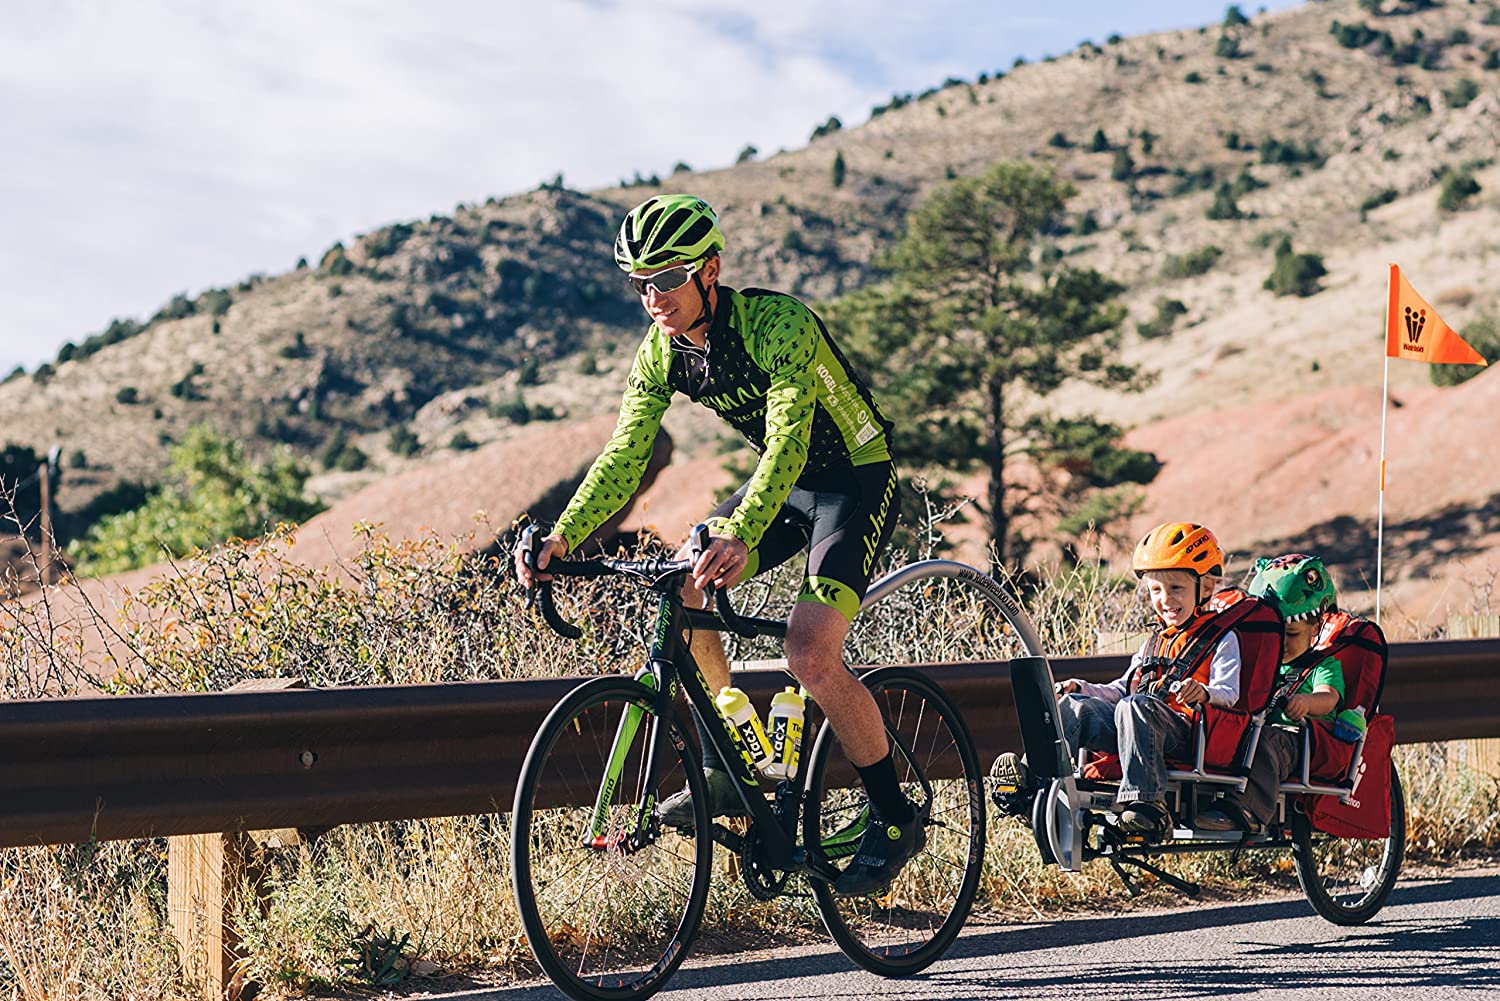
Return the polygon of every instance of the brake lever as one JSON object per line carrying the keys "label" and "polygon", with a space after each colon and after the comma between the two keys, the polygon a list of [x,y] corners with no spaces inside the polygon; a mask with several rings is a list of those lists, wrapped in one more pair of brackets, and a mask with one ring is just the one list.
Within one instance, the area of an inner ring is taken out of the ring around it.
{"label": "brake lever", "polygon": [[[522,556],[523,564],[534,573],[537,571],[536,562],[539,552],[541,543],[540,536],[540,526],[533,524],[528,526],[523,530],[521,538]],[[533,577],[532,583],[525,587],[525,608],[529,610],[535,606],[537,583]]]}
{"label": "brake lever", "polygon": [[[690,532],[690,551],[694,572],[701,556],[710,546],[710,535],[707,525],[699,522]],[[706,599],[705,608],[712,610],[714,605],[715,587],[711,584],[702,589]]]}

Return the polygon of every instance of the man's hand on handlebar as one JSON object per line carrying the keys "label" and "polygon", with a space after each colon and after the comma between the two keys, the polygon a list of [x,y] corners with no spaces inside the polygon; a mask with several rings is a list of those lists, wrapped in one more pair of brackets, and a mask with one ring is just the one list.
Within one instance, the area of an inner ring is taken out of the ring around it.
{"label": "man's hand on handlebar", "polygon": [[694,565],[692,582],[695,589],[701,591],[710,585],[722,589],[732,587],[739,582],[740,577],[747,565],[749,550],[745,543],[734,536],[712,536],[709,545],[698,557]]}
{"label": "man's hand on handlebar", "polygon": [[[514,568],[517,580],[529,591],[538,583],[553,580],[552,575],[544,573],[535,573],[526,565],[525,558],[526,541],[524,536],[516,545],[514,552]],[[568,547],[566,541],[556,533],[543,538],[535,561],[539,571],[545,568],[553,557],[560,558],[566,555]]]}

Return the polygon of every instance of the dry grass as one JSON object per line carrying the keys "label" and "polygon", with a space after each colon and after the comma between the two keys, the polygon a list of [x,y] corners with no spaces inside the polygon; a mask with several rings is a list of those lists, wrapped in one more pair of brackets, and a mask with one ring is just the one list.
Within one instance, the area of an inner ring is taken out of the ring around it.
{"label": "dry grass", "polygon": [[164,844],[158,841],[12,849],[0,853],[0,997],[22,1001],[168,1001],[197,997],[183,979],[167,921]]}

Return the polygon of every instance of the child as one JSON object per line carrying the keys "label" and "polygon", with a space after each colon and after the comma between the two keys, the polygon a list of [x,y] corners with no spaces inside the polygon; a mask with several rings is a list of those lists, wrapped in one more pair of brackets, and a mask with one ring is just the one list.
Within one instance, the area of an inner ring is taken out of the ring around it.
{"label": "child", "polygon": [[[1060,723],[1072,753],[1082,746],[1120,755],[1123,774],[1115,803],[1122,829],[1157,839],[1167,832],[1170,819],[1164,800],[1168,759],[1191,757],[1194,733],[1190,723],[1194,707],[1206,702],[1231,707],[1239,697],[1240,646],[1231,629],[1210,650],[1204,649],[1196,663],[1172,666],[1173,658],[1193,647],[1193,639],[1215,616],[1206,606],[1223,574],[1223,554],[1213,534],[1204,526],[1188,523],[1167,523],[1152,529],[1135,548],[1131,562],[1159,622],[1122,677],[1106,685],[1071,679],[1058,684]],[[1008,752],[997,759],[994,770],[1001,791],[1013,786],[1018,794],[996,794],[1002,810],[1028,793],[1032,781],[1020,756]]]}
{"label": "child", "polygon": [[1297,763],[1301,745],[1298,735],[1302,719],[1333,717],[1344,697],[1344,677],[1339,661],[1331,655],[1320,659],[1312,652],[1326,615],[1337,610],[1335,585],[1320,559],[1300,553],[1257,560],[1249,593],[1276,605],[1283,616],[1285,633],[1281,671],[1277,681],[1277,692],[1302,677],[1294,693],[1284,696],[1284,705],[1265,722],[1244,792],[1230,792],[1218,805],[1198,812],[1197,827],[1207,830],[1249,829],[1249,821],[1264,826],[1275,812],[1279,782],[1291,774]]}

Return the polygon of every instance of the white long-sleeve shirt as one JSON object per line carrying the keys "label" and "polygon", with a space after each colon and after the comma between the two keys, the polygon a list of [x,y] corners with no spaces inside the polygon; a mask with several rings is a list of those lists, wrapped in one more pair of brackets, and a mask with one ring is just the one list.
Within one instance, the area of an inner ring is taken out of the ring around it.
{"label": "white long-sleeve shirt", "polygon": [[[1211,704],[1231,708],[1239,698],[1241,663],[1241,650],[1236,634],[1230,630],[1215,647],[1211,663],[1209,678],[1206,687]],[[1102,699],[1111,704],[1118,703],[1128,692],[1128,680],[1138,668],[1146,653],[1148,639],[1133,656],[1126,673],[1116,680],[1106,684],[1083,682],[1080,690],[1082,694]]]}

